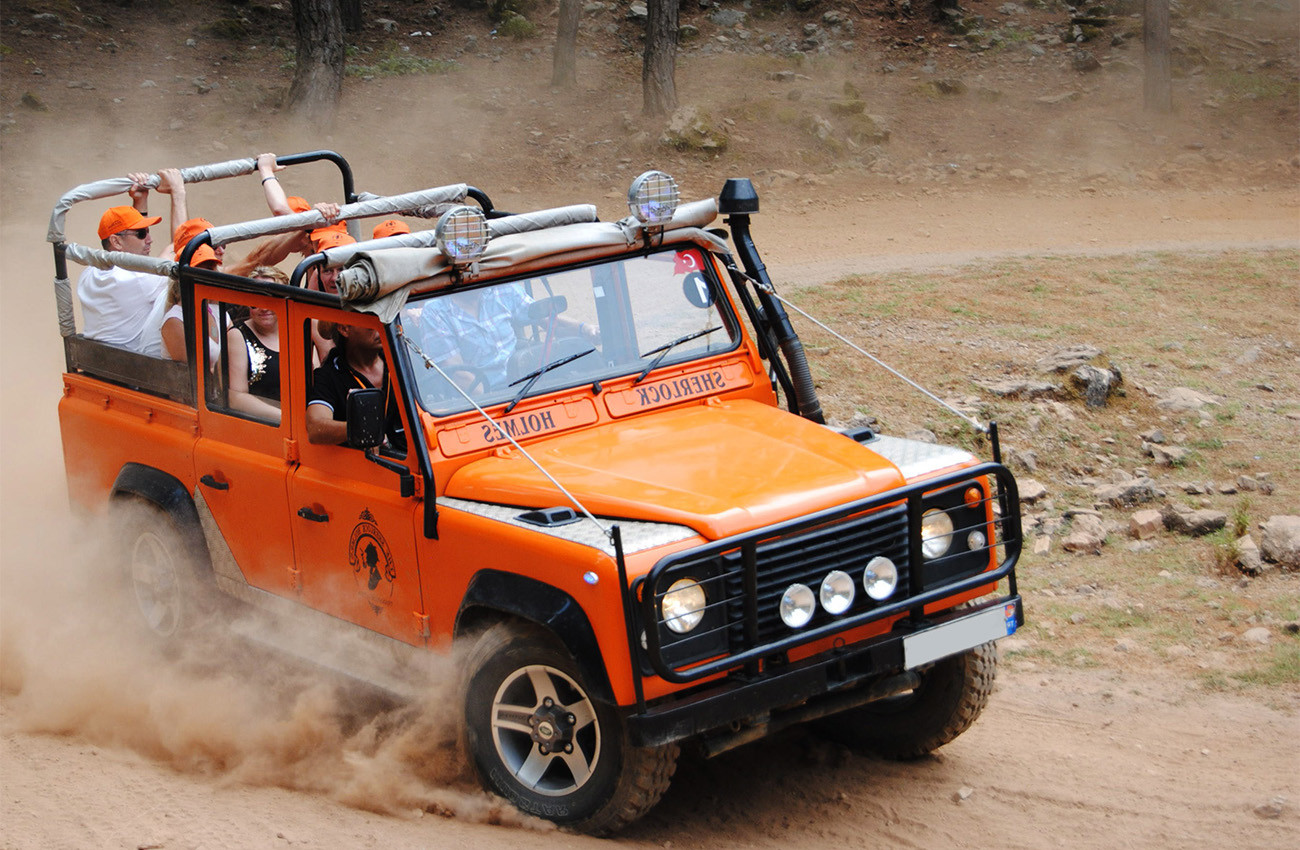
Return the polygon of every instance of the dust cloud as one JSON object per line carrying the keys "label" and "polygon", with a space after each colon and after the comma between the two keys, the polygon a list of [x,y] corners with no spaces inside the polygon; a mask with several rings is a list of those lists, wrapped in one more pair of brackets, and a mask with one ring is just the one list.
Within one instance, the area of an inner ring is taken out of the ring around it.
{"label": "dust cloud", "polygon": [[[7,365],[0,388],[0,691],[9,731],[66,736],[107,748],[130,751],[176,771],[210,777],[217,783],[279,787],[328,797],[358,809],[401,817],[427,812],[468,822],[551,830],[553,825],[524,817],[477,787],[458,744],[454,660],[431,654],[422,678],[429,685],[415,702],[398,704],[360,685],[248,643],[218,625],[169,652],[137,627],[114,556],[114,531],[107,517],[75,516],[68,505],[57,418],[63,363],[52,288],[53,266],[45,235],[50,210],[61,193],[82,182],[144,169],[226,159],[268,149],[284,152],[320,147],[264,137],[236,152],[204,154],[162,146],[85,150],[86,137],[119,137],[89,115],[74,139],[55,129],[17,151],[6,145],[0,186],[5,202],[0,234],[5,261],[0,268],[0,356]],[[267,215],[251,178],[235,187],[197,187],[189,199],[191,213],[222,221]],[[68,220],[68,238],[94,245],[94,225],[106,201],[78,205]],[[337,173],[320,165],[292,188],[318,200],[339,196]],[[153,195],[151,211],[166,215],[166,196]],[[81,267],[69,264],[74,281]]]}

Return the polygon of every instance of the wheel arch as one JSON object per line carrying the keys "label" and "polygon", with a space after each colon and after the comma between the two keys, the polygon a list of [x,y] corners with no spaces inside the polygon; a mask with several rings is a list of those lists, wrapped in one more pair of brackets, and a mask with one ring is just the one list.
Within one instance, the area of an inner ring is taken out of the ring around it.
{"label": "wheel arch", "polygon": [[118,502],[130,499],[137,499],[152,505],[172,519],[188,550],[201,557],[201,566],[206,572],[210,564],[210,557],[197,510],[189,492],[182,482],[173,475],[153,467],[129,461],[120,470],[110,490],[110,502]]}
{"label": "wheel arch", "polygon": [[616,704],[608,674],[601,660],[603,656],[587,615],[573,597],[554,586],[526,577],[497,570],[481,570],[472,577],[456,617],[453,636],[461,638],[505,620],[516,619],[535,624],[554,634],[573,658],[595,698],[612,705]]}

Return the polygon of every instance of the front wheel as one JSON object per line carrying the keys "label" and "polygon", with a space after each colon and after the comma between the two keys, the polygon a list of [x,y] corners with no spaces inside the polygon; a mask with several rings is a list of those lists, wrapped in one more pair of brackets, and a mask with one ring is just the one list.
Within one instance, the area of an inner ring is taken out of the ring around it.
{"label": "front wheel", "polygon": [[609,834],[633,822],[656,804],[668,786],[676,764],[677,745],[643,749],[629,744],[624,724],[615,707],[594,699],[571,657],[548,632],[536,628],[503,623],[482,634],[467,659],[464,709],[466,748],[480,781],[523,812],[595,835]]}
{"label": "front wheel", "polygon": [[995,646],[991,641],[960,654],[939,660],[921,674],[921,683],[913,692],[872,703],[834,715],[818,722],[818,730],[827,737],[857,750],[864,750],[894,760],[909,760],[922,757],[956,738],[972,725],[986,706],[996,674],[997,657]]}

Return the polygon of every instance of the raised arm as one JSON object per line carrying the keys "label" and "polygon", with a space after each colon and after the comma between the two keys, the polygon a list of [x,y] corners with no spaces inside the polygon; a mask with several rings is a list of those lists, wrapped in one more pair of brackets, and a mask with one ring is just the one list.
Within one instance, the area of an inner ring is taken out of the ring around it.
{"label": "raised arm", "polygon": [[295,231],[268,238],[255,245],[244,259],[223,266],[225,272],[246,277],[251,271],[259,266],[276,266],[293,253],[300,253],[307,244],[306,232]]}
{"label": "raised arm", "polygon": [[127,175],[129,179],[133,181],[133,185],[128,190],[128,195],[132,198],[134,208],[142,215],[148,216],[148,200],[149,190],[147,182],[150,178],[149,173],[139,172],[134,172]]}
{"label": "raised arm", "polygon": [[257,158],[257,168],[267,205],[273,215],[278,216],[291,214],[293,210],[288,206],[286,193],[275,175],[279,171],[284,170],[284,166],[277,164],[275,153],[262,153]]}
{"label": "raised arm", "polygon": [[171,199],[170,212],[170,228],[168,232],[174,247],[174,253],[178,253],[183,246],[175,246],[175,236],[180,225],[189,219],[187,206],[185,185],[179,169],[175,168],[165,168],[158,172],[159,181],[158,192],[170,195]]}

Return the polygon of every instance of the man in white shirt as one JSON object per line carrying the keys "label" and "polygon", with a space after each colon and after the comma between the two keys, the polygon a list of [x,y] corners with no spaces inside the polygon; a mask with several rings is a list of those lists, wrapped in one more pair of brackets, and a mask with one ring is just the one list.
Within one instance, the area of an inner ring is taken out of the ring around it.
{"label": "man in white shirt", "polygon": [[[83,332],[86,337],[140,351],[150,313],[158,299],[165,296],[168,285],[167,277],[115,268],[104,270],[88,267],[82,272],[77,285],[77,293],[82,306]],[[138,184],[129,191],[137,206],[111,207],[101,218],[98,231],[103,249],[147,256],[151,253],[152,239],[148,228],[161,221],[161,217],[151,217],[138,208],[147,198],[148,189],[143,186],[144,175],[132,175]]]}

